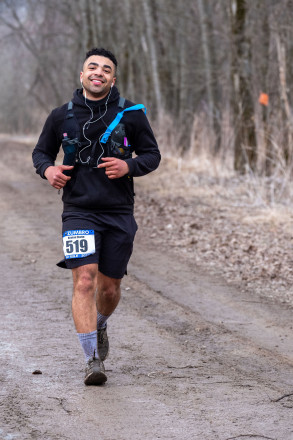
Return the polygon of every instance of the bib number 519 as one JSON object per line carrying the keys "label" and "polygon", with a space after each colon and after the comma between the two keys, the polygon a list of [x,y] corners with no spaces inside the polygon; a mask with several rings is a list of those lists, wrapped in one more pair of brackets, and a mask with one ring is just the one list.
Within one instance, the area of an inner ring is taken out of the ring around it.
{"label": "bib number 519", "polygon": [[66,253],[69,254],[83,252],[81,253],[86,253],[88,250],[88,243],[86,239],[77,239],[75,240],[67,240],[66,245]]}
{"label": "bib number 519", "polygon": [[82,258],[95,253],[95,241],[94,230],[73,230],[64,232],[63,237],[63,248],[64,254],[66,259],[75,258]]}

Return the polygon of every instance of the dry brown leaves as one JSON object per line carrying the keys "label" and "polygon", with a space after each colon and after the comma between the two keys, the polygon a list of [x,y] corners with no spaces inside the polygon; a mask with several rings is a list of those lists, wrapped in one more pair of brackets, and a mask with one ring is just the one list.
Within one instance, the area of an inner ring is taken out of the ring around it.
{"label": "dry brown leaves", "polygon": [[257,194],[252,194],[248,177],[236,177],[232,175],[217,175],[213,172],[197,169],[188,165],[184,166],[166,158],[157,172],[142,179],[137,179],[136,215],[138,222],[146,237],[164,248],[171,248],[199,266],[222,274],[228,282],[237,283],[243,289],[247,289],[260,295],[287,303],[293,306],[293,281],[292,230],[293,208],[280,203],[273,208],[257,200]]}

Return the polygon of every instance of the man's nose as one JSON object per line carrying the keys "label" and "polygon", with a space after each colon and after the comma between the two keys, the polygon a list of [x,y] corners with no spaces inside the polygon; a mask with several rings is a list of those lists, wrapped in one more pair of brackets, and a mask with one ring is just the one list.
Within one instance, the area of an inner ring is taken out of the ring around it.
{"label": "man's nose", "polygon": [[102,68],[98,66],[96,69],[96,74],[101,75],[102,77],[103,72]]}

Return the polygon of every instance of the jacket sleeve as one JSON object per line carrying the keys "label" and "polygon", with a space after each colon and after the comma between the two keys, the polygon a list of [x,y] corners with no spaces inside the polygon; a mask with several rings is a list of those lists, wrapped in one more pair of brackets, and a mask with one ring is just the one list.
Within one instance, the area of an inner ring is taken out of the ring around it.
{"label": "jacket sleeve", "polygon": [[159,165],[161,159],[161,155],[154,135],[147,118],[142,110],[131,112],[127,115],[126,128],[129,124],[130,129],[129,140],[137,156],[135,158],[127,159],[126,161],[129,167],[129,175],[133,177],[143,176],[155,170]]}
{"label": "jacket sleeve", "polygon": [[38,141],[33,151],[32,156],[34,166],[36,169],[36,173],[45,179],[44,173],[47,168],[54,165],[58,153],[60,148],[60,140],[56,132],[56,125],[54,119],[54,109],[48,117],[46,121]]}

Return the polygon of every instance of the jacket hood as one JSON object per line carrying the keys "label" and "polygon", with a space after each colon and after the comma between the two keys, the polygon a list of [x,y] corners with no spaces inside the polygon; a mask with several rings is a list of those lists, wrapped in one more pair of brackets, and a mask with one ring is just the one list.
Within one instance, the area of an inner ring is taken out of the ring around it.
{"label": "jacket hood", "polygon": [[120,95],[118,90],[116,86],[113,86],[110,91],[108,95],[104,98],[98,101],[94,100],[85,99],[82,88],[78,89],[74,92],[72,101],[76,106],[87,107],[87,105],[93,108],[100,107],[105,107],[106,102],[109,104],[118,100]]}

